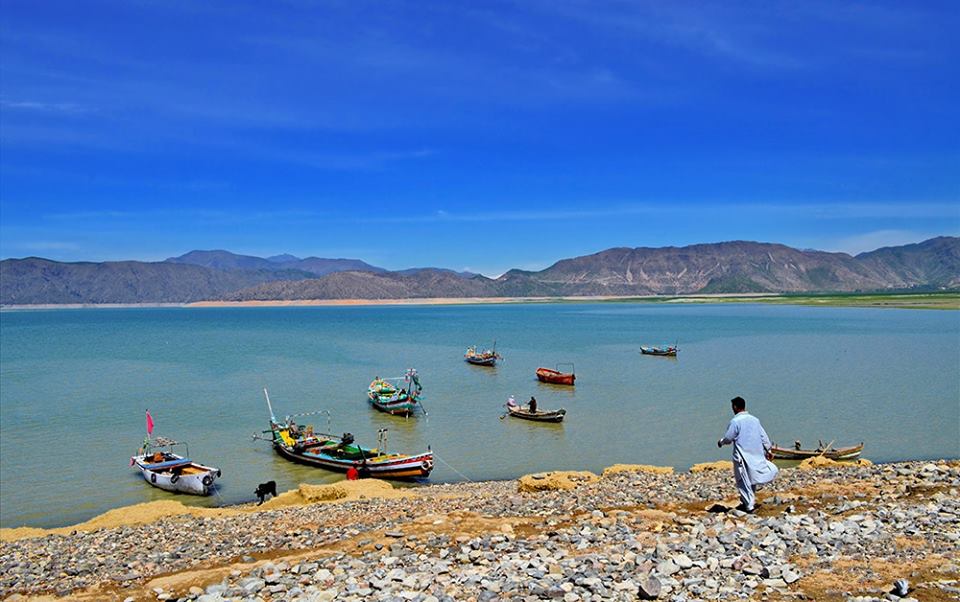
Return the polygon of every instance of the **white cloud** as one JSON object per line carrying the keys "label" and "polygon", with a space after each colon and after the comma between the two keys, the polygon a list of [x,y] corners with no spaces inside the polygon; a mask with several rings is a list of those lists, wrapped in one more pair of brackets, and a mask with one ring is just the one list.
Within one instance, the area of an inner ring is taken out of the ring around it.
{"label": "white cloud", "polygon": [[922,233],[906,230],[890,230],[879,230],[851,236],[837,240],[832,245],[828,245],[825,250],[843,252],[853,255],[864,252],[871,251],[884,247],[895,246],[918,243],[944,233]]}

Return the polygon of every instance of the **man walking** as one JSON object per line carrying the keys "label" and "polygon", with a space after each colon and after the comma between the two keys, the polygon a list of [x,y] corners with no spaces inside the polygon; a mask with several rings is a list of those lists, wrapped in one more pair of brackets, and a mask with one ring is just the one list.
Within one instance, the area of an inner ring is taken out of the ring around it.
{"label": "man walking", "polygon": [[739,396],[730,400],[734,415],[723,438],[717,441],[718,448],[729,444],[733,444],[733,468],[735,479],[741,502],[738,509],[751,514],[755,506],[755,492],[761,485],[771,482],[777,475],[778,469],[768,458],[772,445],[759,420],[745,411],[745,399]]}

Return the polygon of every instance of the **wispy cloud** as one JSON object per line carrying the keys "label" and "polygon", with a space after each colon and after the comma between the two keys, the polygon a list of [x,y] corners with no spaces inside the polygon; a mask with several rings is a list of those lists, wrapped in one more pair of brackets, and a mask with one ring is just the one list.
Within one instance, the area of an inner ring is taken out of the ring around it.
{"label": "wispy cloud", "polygon": [[16,100],[0,99],[0,110],[18,110],[50,113],[71,114],[76,114],[89,112],[91,108],[87,106],[76,103],[68,102],[49,102],[29,100]]}
{"label": "wispy cloud", "polygon": [[289,152],[263,153],[265,158],[278,160],[283,162],[299,164],[316,169],[338,171],[368,170],[381,168],[391,163],[422,159],[434,155],[436,151],[429,149],[416,149],[405,151],[374,151],[362,153],[333,153]]}
{"label": "wispy cloud", "polygon": [[960,204],[951,202],[898,202],[830,203],[822,202],[800,203],[750,203],[734,202],[682,203],[667,198],[655,202],[611,204],[608,200],[591,199],[582,203],[587,208],[565,207],[546,207],[535,209],[477,212],[470,213],[441,210],[425,214],[401,216],[384,216],[382,220],[404,222],[489,222],[512,221],[562,221],[580,219],[596,219],[651,215],[673,215],[699,218],[736,213],[758,216],[802,217],[817,220],[836,220],[870,218],[948,218],[960,219]]}
{"label": "wispy cloud", "polygon": [[924,233],[915,231],[890,229],[892,230],[879,230],[855,235],[842,238],[832,243],[827,243],[824,250],[840,252],[844,252],[853,255],[864,252],[871,251],[884,247],[898,246],[920,242],[944,234],[944,232]]}

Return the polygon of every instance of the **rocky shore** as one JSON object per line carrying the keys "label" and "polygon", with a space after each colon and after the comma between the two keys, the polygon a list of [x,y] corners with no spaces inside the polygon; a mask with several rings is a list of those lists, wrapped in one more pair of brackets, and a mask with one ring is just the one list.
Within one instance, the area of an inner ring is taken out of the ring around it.
{"label": "rocky shore", "polygon": [[330,601],[561,600],[565,602],[612,600],[956,600],[960,595],[960,461],[785,469],[774,483],[761,491],[756,514],[737,512],[731,473],[726,469],[680,473],[654,467],[617,466],[597,476],[590,473],[543,473],[515,481],[437,485],[386,497],[365,493],[366,482],[338,484],[347,501],[265,506],[263,510],[169,516],[146,524],[130,524],[58,534],[6,533],[0,548],[0,597],[12,600],[69,596],[79,600]]}

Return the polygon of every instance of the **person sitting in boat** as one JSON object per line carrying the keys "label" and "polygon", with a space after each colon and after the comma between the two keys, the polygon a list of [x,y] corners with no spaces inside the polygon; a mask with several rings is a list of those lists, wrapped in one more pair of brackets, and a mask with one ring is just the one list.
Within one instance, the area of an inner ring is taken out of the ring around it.
{"label": "person sitting in boat", "polygon": [[299,427],[294,420],[290,420],[287,427],[288,433],[291,437],[295,439],[299,437],[300,433]]}
{"label": "person sitting in boat", "polygon": [[344,433],[342,437],[340,442],[334,447],[332,451],[343,451],[345,447],[353,443],[355,439],[351,433]]}
{"label": "person sitting in boat", "polygon": [[405,388],[401,388],[401,389],[399,392],[398,398],[401,399],[403,399],[407,394],[407,393]]}
{"label": "person sitting in boat", "polygon": [[529,412],[533,414],[537,413],[537,401],[534,396],[531,396],[529,403],[528,401],[529,408]]}
{"label": "person sitting in boat", "polygon": [[507,408],[510,409],[516,409],[519,407],[513,395],[511,395],[508,399],[506,403]]}

